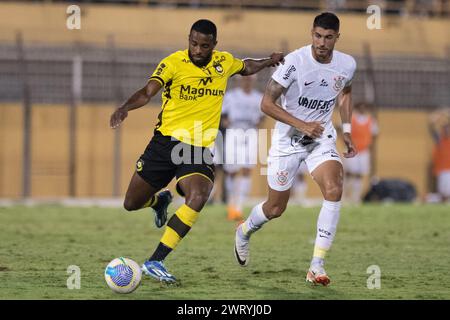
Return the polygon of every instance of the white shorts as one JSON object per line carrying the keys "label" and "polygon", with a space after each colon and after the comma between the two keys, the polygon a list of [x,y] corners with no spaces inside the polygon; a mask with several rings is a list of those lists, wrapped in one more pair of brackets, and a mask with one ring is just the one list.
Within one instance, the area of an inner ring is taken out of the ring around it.
{"label": "white shorts", "polygon": [[252,168],[256,165],[257,161],[257,146],[258,144],[254,142],[250,136],[244,136],[234,139],[225,139],[225,149],[224,166],[224,170],[230,173],[234,173],[238,171],[243,168]]}
{"label": "white shorts", "polygon": [[295,182],[298,172],[300,164],[304,161],[310,174],[318,167],[318,166],[327,161],[334,160],[342,164],[342,161],[336,149],[335,141],[329,141],[331,142],[320,144],[310,152],[305,151],[288,155],[278,156],[269,156],[267,160],[268,164],[267,174],[268,184],[271,189],[278,191],[285,191],[290,189]]}
{"label": "white shorts", "polygon": [[437,179],[437,189],[438,193],[445,197],[450,197],[450,170],[446,170],[438,174]]}
{"label": "white shorts", "polygon": [[300,164],[298,171],[298,174],[305,175],[307,172],[308,174],[308,169],[304,161],[303,160]]}
{"label": "white shorts", "polygon": [[359,152],[355,157],[351,158],[345,158],[344,161],[345,171],[350,174],[367,175],[370,173],[370,152],[367,150],[366,150]]}

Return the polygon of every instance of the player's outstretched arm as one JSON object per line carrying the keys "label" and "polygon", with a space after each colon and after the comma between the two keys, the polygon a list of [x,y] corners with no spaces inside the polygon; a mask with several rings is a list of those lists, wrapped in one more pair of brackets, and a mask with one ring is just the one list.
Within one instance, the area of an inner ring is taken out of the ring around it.
{"label": "player's outstretched arm", "polygon": [[111,116],[110,121],[110,127],[114,129],[118,127],[128,115],[128,111],[140,108],[149,102],[152,97],[160,90],[162,86],[159,82],[154,80],[150,80],[147,85],[134,93],[121,107],[117,108]]}
{"label": "player's outstretched arm", "polygon": [[279,64],[284,62],[284,54],[280,52],[274,52],[268,58],[258,59],[247,58],[243,60],[245,64],[245,68],[243,70],[240,74],[244,76],[246,76],[254,74],[267,67],[274,67],[279,65]]}
{"label": "player's outstretched arm", "polygon": [[[350,124],[352,116],[352,102],[351,89],[351,85],[344,88],[342,94],[340,101],[340,112],[341,120],[343,124]],[[354,157],[357,153],[356,149],[353,143],[350,132],[345,132],[345,128],[343,128],[343,139],[345,144],[347,148],[347,152],[343,153],[344,157],[349,158]]]}
{"label": "player's outstretched arm", "polygon": [[268,84],[265,91],[261,105],[261,109],[264,113],[278,121],[280,121],[296,128],[301,131],[305,134],[312,138],[316,138],[320,137],[324,129],[321,125],[321,123],[316,121],[314,122],[305,122],[295,117],[286,111],[280,106],[278,105],[277,101],[285,89],[285,88],[275,81],[271,79]]}

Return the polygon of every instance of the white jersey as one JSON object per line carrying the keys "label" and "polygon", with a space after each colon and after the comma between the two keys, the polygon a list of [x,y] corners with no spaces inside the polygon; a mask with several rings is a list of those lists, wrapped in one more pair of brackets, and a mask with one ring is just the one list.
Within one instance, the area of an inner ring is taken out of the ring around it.
{"label": "white jersey", "polygon": [[227,92],[224,97],[222,109],[222,114],[227,115],[230,124],[228,128],[231,129],[238,129],[238,128],[246,130],[252,128],[256,128],[263,115],[260,110],[260,106],[262,99],[262,95],[258,90],[253,90],[248,94],[244,92],[241,88],[236,88]]}
{"label": "white jersey", "polygon": [[[283,109],[304,122],[320,121],[325,129],[321,137],[315,140],[313,144],[317,145],[327,139],[336,139],[336,132],[331,121],[332,115],[337,99],[343,88],[350,85],[356,68],[356,62],[352,56],[334,50],[331,62],[327,64],[320,63],[313,58],[311,44],[291,52],[285,58],[285,63],[274,72],[272,79],[287,89],[281,97]],[[277,120],[272,138],[272,146],[269,154],[274,156],[285,155],[304,151],[308,149],[307,144],[311,139],[295,128]]]}

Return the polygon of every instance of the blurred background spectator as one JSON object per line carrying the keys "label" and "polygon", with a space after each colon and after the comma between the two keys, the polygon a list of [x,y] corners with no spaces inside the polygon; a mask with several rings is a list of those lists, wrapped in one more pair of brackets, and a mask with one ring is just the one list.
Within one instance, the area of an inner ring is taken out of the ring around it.
{"label": "blurred background spectator", "polygon": [[436,190],[438,197],[438,201],[445,202],[450,200],[450,108],[443,108],[430,114],[430,130],[434,143],[432,157],[432,173],[434,177],[435,186],[434,190]]}

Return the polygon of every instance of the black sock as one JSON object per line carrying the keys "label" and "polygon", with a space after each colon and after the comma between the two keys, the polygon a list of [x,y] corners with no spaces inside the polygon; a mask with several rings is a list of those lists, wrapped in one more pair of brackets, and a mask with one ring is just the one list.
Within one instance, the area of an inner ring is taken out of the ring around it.
{"label": "black sock", "polygon": [[158,246],[153,254],[150,258],[149,260],[153,261],[154,260],[159,261],[163,261],[166,257],[166,256],[173,250],[160,242]]}

